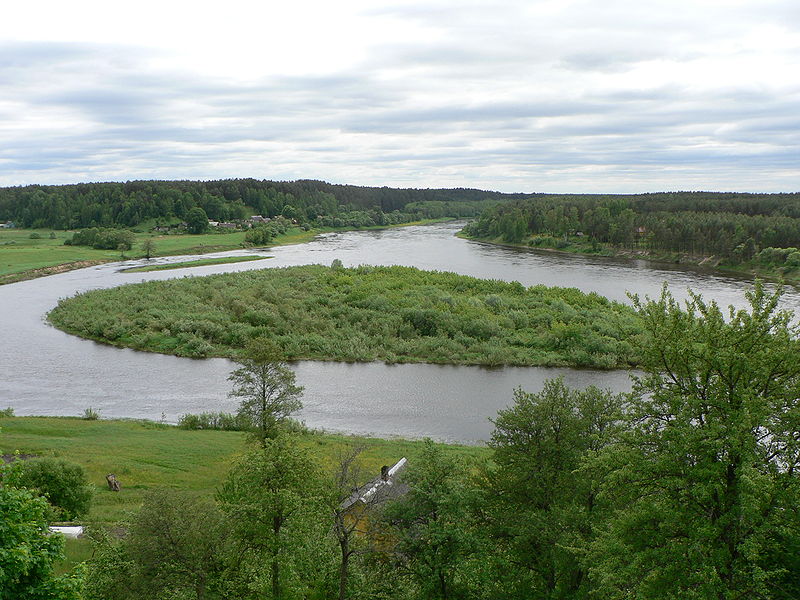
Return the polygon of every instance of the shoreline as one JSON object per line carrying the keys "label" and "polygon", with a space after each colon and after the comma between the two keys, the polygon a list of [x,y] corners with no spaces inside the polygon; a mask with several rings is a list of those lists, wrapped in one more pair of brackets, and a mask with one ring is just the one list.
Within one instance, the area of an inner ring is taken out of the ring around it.
{"label": "shoreline", "polygon": [[[153,253],[152,258],[175,256],[200,256],[206,254],[244,249],[267,250],[274,247],[304,243],[310,241],[320,234],[339,232],[392,229],[402,227],[426,225],[454,220],[458,218],[440,218],[438,219],[429,219],[393,225],[374,226],[357,228],[340,228],[328,227],[311,229],[307,231],[294,231],[277,237],[273,242],[266,246],[260,246],[246,247],[240,244],[235,246],[230,244],[220,245],[204,245],[192,246],[182,249]],[[119,258],[91,259],[75,261],[71,261],[0,275],[0,285],[5,285],[30,280],[79,269],[122,260],[136,260],[146,258],[138,255],[129,259]],[[204,266],[202,265],[183,265],[188,266]]]}
{"label": "shoreline", "polygon": [[763,280],[774,283],[800,287],[800,274],[789,276],[783,273],[746,263],[737,266],[720,264],[722,259],[713,256],[694,256],[689,254],[676,252],[655,253],[642,249],[633,249],[614,248],[607,245],[602,246],[601,251],[592,251],[585,247],[575,246],[571,249],[558,248],[501,241],[497,238],[483,238],[471,237],[459,232],[455,236],[469,241],[513,248],[532,250],[567,256],[579,256],[625,260],[642,260],[658,264],[669,265],[673,267],[704,269],[726,275]]}

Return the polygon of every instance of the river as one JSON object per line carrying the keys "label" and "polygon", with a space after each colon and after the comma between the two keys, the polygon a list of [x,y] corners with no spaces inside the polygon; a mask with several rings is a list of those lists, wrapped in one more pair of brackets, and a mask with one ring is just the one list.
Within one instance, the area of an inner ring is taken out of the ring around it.
{"label": "river", "polygon": [[[0,352],[0,407],[13,406],[17,415],[80,415],[87,406],[98,410],[102,417],[128,417],[175,422],[184,412],[235,411],[236,402],[227,398],[232,363],[225,359],[188,359],[115,348],[68,335],[47,324],[45,315],[59,300],[90,289],[111,287],[140,281],[312,263],[329,264],[338,257],[347,267],[361,264],[406,265],[427,269],[445,270],[478,277],[519,281],[527,286],[537,284],[569,286],[628,302],[626,292],[655,297],[665,281],[675,296],[684,299],[688,287],[723,305],[745,306],[744,292],[750,284],[746,278],[727,276],[709,270],[680,268],[638,260],[619,260],[566,255],[496,246],[463,240],[453,236],[462,224],[447,223],[385,230],[325,234],[308,243],[265,250],[266,260],[137,274],[122,271],[145,261],[111,263],[28,281],[0,286],[0,330],[3,342]],[[293,364],[300,384],[306,387],[300,417],[308,426],[333,431],[383,436],[430,437],[439,440],[472,443],[488,440],[492,427],[490,418],[511,402],[515,387],[537,392],[548,377],[563,376],[568,385],[582,387],[591,384],[619,391],[629,390],[630,382],[627,372],[513,367],[493,369],[465,366],[358,364],[305,361]],[[784,299],[786,308],[800,309],[800,293],[790,288]],[[179,261],[186,257],[169,257],[150,262]],[[221,255],[253,253],[236,251]]]}

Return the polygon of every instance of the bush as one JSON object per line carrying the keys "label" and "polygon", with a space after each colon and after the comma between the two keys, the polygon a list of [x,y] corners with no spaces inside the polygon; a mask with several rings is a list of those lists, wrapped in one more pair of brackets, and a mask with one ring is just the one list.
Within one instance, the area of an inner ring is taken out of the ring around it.
{"label": "bush", "polygon": [[32,490],[45,497],[53,509],[55,519],[73,520],[86,514],[90,508],[94,489],[89,484],[83,468],[77,464],[52,458],[37,458],[22,462],[11,474],[11,483],[16,487],[22,487]]}
{"label": "bush", "polygon": [[209,412],[210,413],[190,414],[185,414],[180,417],[178,424],[179,428],[190,430],[210,430],[247,431],[250,427],[249,421],[241,416],[229,413],[219,412],[215,413]]}
{"label": "bush", "polygon": [[29,239],[41,239],[41,234],[37,232],[33,232],[29,235]]}
{"label": "bush", "polygon": [[14,410],[12,407],[8,407],[5,409],[0,410],[0,418],[11,417],[15,416],[14,415]]}
{"label": "bush", "polygon": [[100,417],[99,412],[95,410],[91,407],[85,409],[82,418],[85,420],[98,420]]}

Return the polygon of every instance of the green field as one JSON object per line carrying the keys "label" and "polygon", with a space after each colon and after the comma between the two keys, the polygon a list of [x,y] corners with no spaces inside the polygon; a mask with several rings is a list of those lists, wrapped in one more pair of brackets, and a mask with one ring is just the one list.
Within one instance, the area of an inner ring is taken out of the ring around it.
{"label": "green field", "polygon": [[[246,449],[246,435],[240,432],[224,431],[190,431],[155,422],[126,420],[89,420],[61,417],[13,417],[0,419],[0,454],[22,453],[57,457],[82,465],[96,489],[93,505],[87,521],[115,522],[140,505],[145,492],[155,487],[171,487],[211,496],[225,477],[232,461]],[[370,474],[379,472],[381,465],[394,463],[403,456],[411,458],[421,451],[422,442],[410,440],[390,440],[318,433],[302,434],[303,443],[314,450],[321,464],[332,470],[338,452],[349,444],[364,445],[363,461]],[[449,452],[481,458],[488,457],[489,450],[483,447],[446,445]],[[123,490],[117,494],[108,490],[104,477],[111,472],[118,476]]]}
{"label": "green field", "polygon": [[[85,470],[96,491],[91,511],[83,522],[115,523],[140,506],[146,491],[157,487],[167,487],[190,491],[211,498],[224,479],[233,460],[246,450],[247,445],[244,433],[227,431],[186,431],[173,426],[145,421],[119,420],[89,420],[59,417],[12,417],[0,419],[0,454],[22,453],[56,457],[80,464]],[[411,460],[422,451],[422,442],[410,440],[389,440],[312,432],[301,436],[303,443],[312,450],[323,467],[332,472],[341,452],[351,446],[363,446],[362,460],[366,477],[370,478],[379,473],[381,465],[392,464],[404,456]],[[56,568],[58,572],[64,572],[91,556],[91,545],[86,539],[68,540],[66,544],[66,560]],[[488,459],[490,452],[486,447],[443,445],[448,453],[483,460]],[[119,493],[111,492],[104,481],[108,473],[116,474],[123,486]]]}
{"label": "green field", "polygon": [[[121,260],[121,253],[117,250],[102,250],[81,246],[65,246],[64,241],[72,236],[72,232],[60,231],[20,229],[4,229],[0,230],[0,284],[21,280],[85,266],[87,261],[94,263]],[[155,244],[155,256],[163,256],[185,254],[198,254],[240,249],[244,246],[244,231],[228,233],[213,233],[193,235],[152,235],[148,233],[135,233],[136,240],[133,249],[124,253],[126,258],[144,258],[141,243],[148,238],[152,238]],[[317,232],[293,228],[283,235],[277,236],[271,245],[282,245],[309,241]],[[38,234],[40,239],[31,239],[31,234]],[[50,239],[51,232],[56,236]]]}
{"label": "green field", "polygon": [[573,288],[525,287],[519,284],[402,267],[361,267],[349,269],[312,265],[127,285],[107,290],[99,290],[62,300],[48,317],[58,328],[83,337],[134,349],[195,357],[218,356],[236,357],[249,339],[266,336],[276,343],[287,360],[316,360],[410,362],[453,364],[576,366],[602,368],[626,367],[636,363],[641,326],[632,308]]}

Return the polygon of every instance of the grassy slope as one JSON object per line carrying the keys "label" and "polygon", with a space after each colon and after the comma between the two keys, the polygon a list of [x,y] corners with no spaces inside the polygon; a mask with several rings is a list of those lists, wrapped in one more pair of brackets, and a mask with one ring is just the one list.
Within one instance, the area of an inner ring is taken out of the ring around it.
{"label": "grassy slope", "polygon": [[[77,418],[55,417],[13,417],[0,419],[0,454],[19,452],[59,457],[82,465],[97,491],[92,509],[86,520],[113,522],[123,517],[125,512],[139,507],[146,490],[158,487],[173,487],[211,496],[225,477],[232,461],[247,448],[245,433],[222,431],[186,431],[173,426],[144,421],[118,420],[89,421]],[[411,459],[421,450],[421,442],[410,440],[389,440],[317,433],[303,435],[303,442],[317,454],[322,464],[329,469],[335,465],[337,453],[349,444],[364,445],[363,461],[371,476],[378,473],[382,464],[392,464],[405,455]],[[490,450],[480,447],[447,445],[448,452],[480,458],[487,457]],[[108,490],[104,478],[109,473],[116,473],[122,484],[122,492],[115,493]]]}
{"label": "grassy slope", "polygon": [[[172,426],[143,421],[110,420],[88,421],[76,418],[52,417],[14,417],[0,419],[0,454],[19,452],[59,457],[82,465],[96,489],[92,510],[85,520],[112,523],[121,520],[127,512],[138,508],[146,491],[158,487],[174,487],[211,497],[224,478],[232,461],[247,448],[245,434],[238,432],[208,431],[185,431]],[[392,464],[404,456],[412,460],[421,450],[422,442],[409,440],[388,440],[316,433],[303,436],[303,442],[316,453],[322,465],[330,471],[334,468],[339,453],[350,445],[365,446],[362,458],[367,479],[379,473],[381,465]],[[91,546],[86,539],[68,540],[66,544],[66,560],[55,569],[62,574],[91,556]],[[470,446],[444,445],[448,453],[480,460],[488,459],[490,452],[487,448]],[[104,481],[107,473],[116,473],[123,486],[119,494],[109,491]]]}

